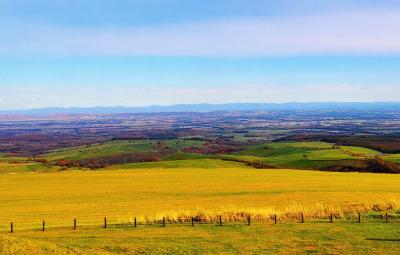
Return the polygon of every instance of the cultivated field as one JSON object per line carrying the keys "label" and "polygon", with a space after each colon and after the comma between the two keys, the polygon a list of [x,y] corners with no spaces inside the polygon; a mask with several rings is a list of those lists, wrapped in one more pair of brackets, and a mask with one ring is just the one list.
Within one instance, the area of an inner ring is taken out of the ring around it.
{"label": "cultivated field", "polygon": [[[299,213],[304,213],[306,217],[327,216],[331,213],[344,217],[344,213],[354,214],[359,211],[394,209],[400,202],[400,176],[384,174],[317,172],[316,171],[255,169],[236,163],[217,160],[190,160],[188,161],[172,161],[163,165],[159,162],[139,164],[129,170],[117,170],[117,166],[101,171],[70,171],[50,173],[24,173],[0,175],[0,227],[7,228],[10,221],[14,221],[18,228],[28,228],[36,226],[45,218],[51,226],[63,226],[70,225],[74,217],[83,225],[99,224],[106,215],[113,223],[131,222],[134,216],[143,221],[159,220],[164,216],[171,220],[200,215],[209,219],[222,213],[226,219],[233,218],[235,213],[247,212],[257,217],[267,217],[276,214],[283,218],[297,217]],[[128,169],[129,165],[122,167]]]}
{"label": "cultivated field", "polygon": [[[360,173],[340,173],[276,169],[272,170],[249,168],[238,163],[207,159],[182,161],[158,162],[124,165],[122,170],[117,166],[101,171],[71,171],[47,173],[4,173],[0,175],[0,249],[6,254],[17,254],[24,247],[25,251],[31,249],[32,253],[55,254],[83,254],[154,253],[186,254],[191,253],[246,253],[273,254],[279,251],[283,254],[288,253],[330,252],[340,254],[359,252],[376,254],[390,247],[393,254],[400,249],[398,226],[400,221],[397,217],[400,200],[400,175]],[[386,224],[380,215],[389,212],[390,222]],[[103,218],[107,217],[109,228],[102,230]],[[190,217],[196,217],[196,225],[193,229],[190,225]],[[357,223],[358,212],[363,212],[362,224]],[[252,226],[246,226],[247,215],[252,216]],[[42,220],[46,221],[46,232],[40,232]],[[167,228],[161,228],[161,221],[164,216],[167,222]],[[223,227],[218,226],[218,215],[222,215]],[[298,223],[302,212],[305,217],[305,224]],[[79,228],[74,231],[72,227],[75,217]],[[334,224],[328,224],[331,212],[334,216]],[[8,233],[11,221],[14,225],[14,233]],[[278,225],[273,225],[273,217],[277,213]],[[138,222],[137,229],[132,226],[135,216]]]}

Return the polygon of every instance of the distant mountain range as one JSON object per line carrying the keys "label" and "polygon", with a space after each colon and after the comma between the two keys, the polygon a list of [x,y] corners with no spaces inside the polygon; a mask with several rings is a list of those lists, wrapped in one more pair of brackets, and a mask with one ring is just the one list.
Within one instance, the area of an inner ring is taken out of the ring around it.
{"label": "distant mountain range", "polygon": [[283,110],[306,110],[310,111],[321,110],[400,110],[400,102],[359,103],[321,102],[319,103],[240,103],[218,104],[181,104],[165,106],[156,105],[140,107],[126,107],[122,106],[110,107],[90,107],[86,108],[82,107],[76,107],[66,108],[58,107],[35,109],[13,110],[0,110],[0,115],[42,115],[65,114],[105,114],[128,113],[141,113],[174,112],[202,112],[225,111],[260,111]]}

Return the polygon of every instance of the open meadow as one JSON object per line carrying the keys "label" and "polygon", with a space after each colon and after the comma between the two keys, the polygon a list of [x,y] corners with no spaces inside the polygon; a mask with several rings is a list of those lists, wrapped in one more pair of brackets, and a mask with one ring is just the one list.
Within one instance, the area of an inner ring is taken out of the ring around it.
{"label": "open meadow", "polygon": [[[131,169],[124,165],[125,170],[118,170],[116,165],[109,169],[97,171],[69,171],[49,173],[21,173],[0,175],[0,226],[5,227],[11,220],[20,228],[34,227],[44,219],[48,222],[49,226],[62,226],[69,225],[75,217],[84,225],[98,224],[105,216],[113,223],[131,222],[133,217],[150,222],[166,217],[172,221],[182,218],[200,215],[210,218],[220,214],[233,218],[235,213],[247,212],[257,217],[266,217],[277,213],[279,217],[293,217],[302,212],[308,217],[319,216],[328,216],[331,212],[339,216],[343,213],[355,213],[359,211],[394,209],[400,202],[400,175],[361,173],[339,173],[299,170],[269,169],[255,169],[236,163],[217,160],[190,160],[188,161],[171,161],[175,166],[164,167],[158,163],[144,163]],[[185,162],[186,166],[178,167]]]}
{"label": "open meadow", "polygon": [[[94,171],[83,171],[75,170],[48,172],[18,172],[0,174],[0,248],[7,254],[23,254],[21,246],[37,254],[134,254],[139,253],[158,254],[251,253],[257,254],[318,253],[347,254],[361,253],[368,254],[380,253],[390,248],[393,255],[400,250],[398,209],[400,205],[400,175],[364,173],[343,173],[281,169],[255,169],[238,163],[214,159],[201,159],[130,164]],[[385,223],[381,215],[388,212],[390,216],[390,223]],[[358,212],[363,213],[362,224],[357,224]],[[107,217],[108,229],[102,229],[104,217]],[[168,224],[166,228],[161,228],[163,216]],[[72,229],[73,219],[77,219],[77,230]],[[40,231],[44,219],[46,223],[46,232]],[[247,216],[252,218],[252,226],[247,226]],[[305,224],[298,223],[302,213],[305,219]],[[196,219],[194,228],[189,224],[192,217]],[[328,224],[331,213],[334,218],[334,224]],[[133,229],[134,218],[137,218],[138,227]],[[273,218],[276,213],[278,224],[273,225]],[[219,216],[222,216],[223,226],[219,227]],[[8,232],[13,221],[14,233]]]}

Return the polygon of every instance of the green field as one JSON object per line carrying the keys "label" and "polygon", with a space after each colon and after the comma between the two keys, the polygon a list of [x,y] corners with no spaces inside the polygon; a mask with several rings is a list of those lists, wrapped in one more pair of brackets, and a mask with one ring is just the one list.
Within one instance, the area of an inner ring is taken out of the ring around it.
{"label": "green field", "polygon": [[[269,159],[273,162],[285,164],[294,161],[307,159],[311,161],[318,160],[334,160],[355,159],[362,157],[380,155],[380,153],[370,149],[358,147],[344,146],[338,148],[334,148],[334,144],[319,142],[287,142],[281,143],[263,144],[254,146],[249,146],[243,150],[234,154],[240,156],[252,156],[265,159]],[[116,154],[134,152],[147,152],[155,150],[153,147],[158,141],[140,140],[132,140],[130,141],[112,141],[101,144],[97,144],[83,147],[77,147],[58,150],[42,155],[42,157],[49,160],[64,159],[72,159],[72,160],[93,158],[113,155]],[[173,140],[165,140],[166,146],[177,151],[190,147],[202,147],[204,143],[202,141],[183,139],[175,139]],[[167,159],[187,159],[187,157],[205,157],[205,155],[191,155],[184,153],[167,155]],[[280,160],[279,157],[290,157],[286,160]]]}
{"label": "green field", "polygon": [[[248,162],[260,162],[266,165],[281,168],[308,169],[316,169],[323,170],[330,167],[343,164],[356,164],[358,160],[372,159],[378,156],[383,160],[400,163],[400,156],[397,154],[383,154],[377,151],[366,148],[350,146],[336,146],[335,144],[322,142],[289,142],[269,143],[247,146],[242,150],[238,152],[229,154],[207,154],[187,153],[182,150],[191,147],[201,148],[205,146],[203,141],[186,139],[163,140],[167,152],[162,154],[160,162],[151,164],[151,166],[189,166],[185,160],[209,159],[221,159],[236,160]],[[52,162],[62,159],[73,160],[93,159],[122,154],[139,152],[140,153],[157,152],[156,146],[159,140],[119,140],[115,141],[111,141],[100,144],[62,149],[43,154],[40,157]],[[0,172],[14,172],[19,169],[24,172],[40,171],[45,172],[57,170],[57,167],[51,167],[35,162],[33,162],[26,158],[10,158],[3,155],[0,159]],[[140,168],[142,165],[129,164],[125,167],[120,165],[120,168]],[[14,162],[21,162],[20,166],[13,166]],[[184,162],[170,162],[179,160]],[[196,167],[202,167],[197,164]]]}
{"label": "green field", "polygon": [[379,152],[378,151],[367,148],[351,146],[340,146],[340,149],[345,152],[347,153],[354,154],[354,156],[378,156],[383,154]]}
{"label": "green field", "polygon": [[392,155],[387,155],[383,156],[384,159],[390,161],[400,163],[400,154],[390,154]]}
{"label": "green field", "polygon": [[117,170],[126,169],[130,170],[137,169],[152,169],[156,168],[163,169],[168,169],[173,168],[178,169],[182,168],[187,169],[195,168],[200,169],[208,169],[229,168],[233,168],[244,167],[242,164],[233,162],[225,161],[217,159],[201,159],[203,160],[195,159],[188,160],[175,160],[155,162],[136,163],[117,165],[105,168],[105,170]]}
{"label": "green field", "polygon": [[[75,160],[92,158],[108,156],[116,154],[136,152],[148,152],[154,150],[153,146],[156,145],[157,141],[151,140],[118,140],[114,141],[110,141],[105,143],[64,149],[56,150],[52,152],[41,155],[45,158],[51,160],[62,159],[66,159]],[[165,140],[166,146],[170,148],[179,150],[186,147],[195,146],[202,146],[204,142],[200,141],[181,139],[174,139],[172,140]]]}
{"label": "green field", "polygon": [[[345,165],[357,165],[357,162],[378,157],[388,162],[400,163],[400,156],[397,154],[384,154],[374,150],[366,148],[350,146],[336,146],[335,144],[322,142],[286,142],[268,143],[246,146],[241,150],[235,153],[225,154],[210,154],[188,153],[183,150],[186,148],[203,148],[207,145],[201,140],[180,139],[162,140],[166,149],[159,157],[160,161],[148,165],[152,168],[157,167],[190,167],[189,163],[194,164],[194,167],[202,168],[202,164],[207,165],[207,161],[191,161],[189,160],[209,159],[207,160],[220,159],[234,161],[240,161],[249,165],[256,163],[260,163],[268,167],[300,169],[309,169],[322,170],[331,169],[336,166]],[[87,159],[94,160],[105,157],[130,153],[155,153],[157,156],[157,144],[161,140],[117,140],[99,144],[55,150],[41,155],[38,157],[48,160],[50,164],[42,164],[27,158],[17,157],[6,157],[3,154],[0,158],[0,173],[29,172],[50,172],[62,170],[62,168],[53,165],[57,160],[64,159],[72,161],[87,160]],[[116,166],[122,169],[133,169],[143,167],[142,163]],[[108,167],[115,170],[116,165]],[[86,169],[81,167],[78,169]]]}
{"label": "green field", "polygon": [[13,234],[0,233],[0,249],[3,254],[42,254],[46,255],[73,254],[209,254],[345,254],[398,254],[400,250],[400,240],[399,223],[332,223],[313,223],[300,224],[296,223],[281,223],[274,225],[270,223],[256,223],[250,226],[235,224],[224,225],[221,227],[214,224],[191,227],[187,225],[169,225],[165,228],[158,226],[140,226],[136,228],[129,226],[104,229],[100,227],[79,227],[75,231],[70,228],[61,228],[49,229],[45,233],[37,230],[29,231],[20,231]]}
{"label": "green field", "polygon": [[1,162],[0,160],[0,174],[3,173],[7,173],[11,174],[16,173],[25,173],[41,171],[53,171],[57,169],[55,168],[50,167],[46,167],[39,163],[17,163]]}
{"label": "green field", "polygon": [[[307,169],[320,169],[339,164],[343,162],[352,161],[367,158],[371,158],[377,155],[381,155],[379,152],[369,149],[358,147],[342,146],[338,147],[331,143],[319,142],[283,142],[281,143],[275,143],[252,146],[235,154],[236,158],[246,160],[243,156],[250,157],[257,157],[252,159],[255,160],[257,160],[272,166]],[[251,158],[247,158],[251,161]]]}

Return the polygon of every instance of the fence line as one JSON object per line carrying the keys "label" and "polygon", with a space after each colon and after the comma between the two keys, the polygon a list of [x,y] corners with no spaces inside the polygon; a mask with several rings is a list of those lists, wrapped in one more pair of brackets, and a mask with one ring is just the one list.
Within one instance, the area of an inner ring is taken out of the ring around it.
{"label": "fence line", "polygon": [[[230,220],[224,221],[222,216],[218,215],[216,220],[209,221],[201,219],[196,219],[196,217],[192,217],[188,219],[177,221],[169,221],[165,216],[161,220],[150,222],[147,221],[143,222],[139,222],[136,217],[134,218],[133,227],[137,228],[139,226],[162,226],[164,229],[168,225],[190,224],[193,228],[197,225],[213,224],[219,226],[239,223],[242,225],[250,225],[255,222],[262,223],[267,222],[276,224],[281,223],[320,223],[318,220],[323,220],[330,223],[334,223],[334,217],[332,213],[327,217],[321,218],[313,217],[307,220],[302,212],[297,220],[291,219],[280,219],[278,222],[277,214],[273,215],[273,218],[269,217],[265,220],[261,218],[253,218],[249,215],[241,220]],[[375,216],[379,216],[380,221],[371,219],[376,219],[376,217],[365,217],[363,218],[361,213],[358,213],[357,217],[354,221],[354,218],[338,218],[338,222],[370,223],[371,222],[394,223],[400,223],[400,215],[396,214],[389,215],[388,213],[381,215],[373,215]],[[132,226],[132,222],[109,224],[108,217],[104,217],[102,228],[106,229],[111,226],[117,227],[118,226]],[[14,233],[16,229],[14,222],[10,222],[10,229],[9,233]],[[73,231],[78,228],[76,217],[73,221]],[[46,223],[44,219],[42,222],[41,231],[46,231]],[[86,227],[93,227],[97,225],[83,225]],[[57,226],[56,228],[68,227],[66,226]]]}

